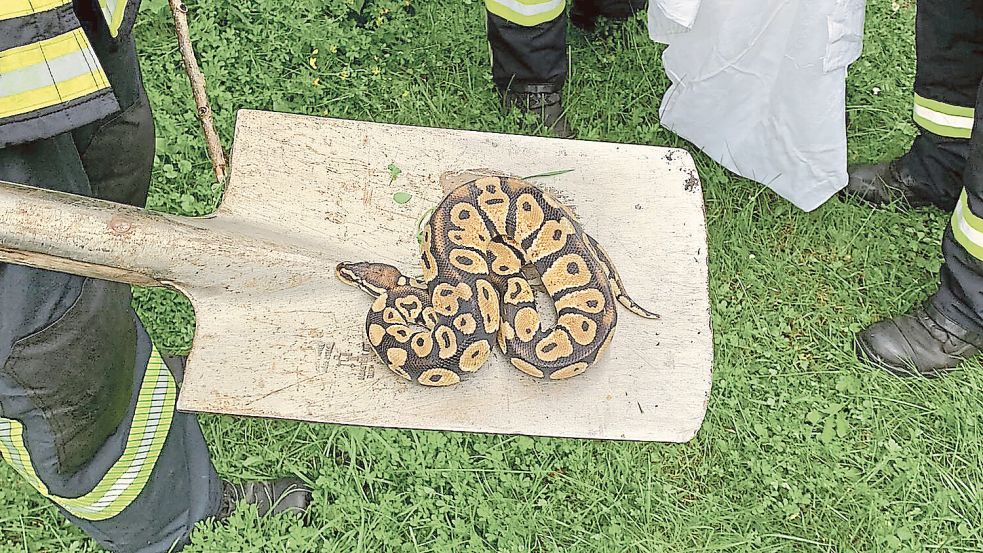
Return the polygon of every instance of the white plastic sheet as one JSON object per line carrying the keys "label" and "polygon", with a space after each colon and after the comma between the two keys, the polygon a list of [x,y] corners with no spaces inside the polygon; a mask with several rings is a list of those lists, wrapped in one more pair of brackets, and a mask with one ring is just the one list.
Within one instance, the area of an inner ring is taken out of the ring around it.
{"label": "white plastic sheet", "polygon": [[845,79],[847,66],[861,54],[865,0],[649,0],[649,33],[653,40],[669,44],[663,55],[663,65],[673,84],[663,98],[659,113],[664,126],[690,141],[732,172],[764,184],[805,211],[815,209],[846,185]]}

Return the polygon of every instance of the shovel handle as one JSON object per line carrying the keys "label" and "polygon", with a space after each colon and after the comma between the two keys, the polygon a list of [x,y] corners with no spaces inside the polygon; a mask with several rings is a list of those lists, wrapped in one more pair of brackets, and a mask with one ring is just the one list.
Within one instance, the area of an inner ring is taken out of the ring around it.
{"label": "shovel handle", "polygon": [[151,287],[163,286],[175,278],[172,261],[175,248],[184,249],[205,231],[193,224],[196,219],[158,214],[130,206],[63,193],[0,182],[0,261],[89,277]]}

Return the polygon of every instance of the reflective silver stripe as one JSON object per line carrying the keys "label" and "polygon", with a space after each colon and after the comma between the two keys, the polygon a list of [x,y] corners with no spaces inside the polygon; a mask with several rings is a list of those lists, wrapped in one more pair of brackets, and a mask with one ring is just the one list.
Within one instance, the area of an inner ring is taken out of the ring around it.
{"label": "reflective silver stripe", "polygon": [[59,57],[49,61],[9,72],[0,74],[0,96],[10,96],[28,91],[35,90],[90,73],[93,67],[98,67],[90,61],[93,54],[87,49],[67,55]]}
{"label": "reflective silver stripe", "polygon": [[108,90],[110,85],[83,30],[79,28],[72,31],[44,40],[0,52],[0,69],[4,90],[0,95],[0,120],[38,110],[62,106],[71,101]]}
{"label": "reflective silver stripe", "polygon": [[971,137],[974,123],[975,111],[973,107],[960,106],[924,97],[915,92],[914,98],[913,119],[922,128],[937,135],[946,137],[967,139]]}
{"label": "reflective silver stripe", "polygon": [[934,123],[947,127],[958,128],[972,130],[974,125],[974,118],[956,115],[951,115],[939,112],[915,103],[914,108],[914,112],[916,116],[920,116]]}

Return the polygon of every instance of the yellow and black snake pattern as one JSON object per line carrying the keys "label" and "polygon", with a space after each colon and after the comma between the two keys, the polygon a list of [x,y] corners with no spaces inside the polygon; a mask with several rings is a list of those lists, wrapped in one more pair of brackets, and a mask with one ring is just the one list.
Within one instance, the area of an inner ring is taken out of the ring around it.
{"label": "yellow and black snake pattern", "polygon": [[[646,319],[659,317],[630,300],[612,263],[598,243],[583,231],[570,209],[536,186],[512,177],[486,177],[464,184],[447,194],[435,210],[421,233],[422,280],[403,275],[397,268],[381,263],[345,262],[338,265],[336,275],[343,282],[356,286],[375,297],[366,320],[367,337],[384,364],[401,377],[427,386],[447,386],[478,370],[487,360],[496,342],[514,367],[536,378],[564,379],[583,373],[611,342],[617,321],[616,301]],[[543,329],[531,286],[520,270],[529,264],[534,267],[556,308],[556,324]]]}

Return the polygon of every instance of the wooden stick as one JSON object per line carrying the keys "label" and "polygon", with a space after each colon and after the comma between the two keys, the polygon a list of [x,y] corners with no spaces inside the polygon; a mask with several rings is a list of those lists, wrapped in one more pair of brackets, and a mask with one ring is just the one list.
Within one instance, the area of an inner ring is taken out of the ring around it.
{"label": "wooden stick", "polygon": [[227,163],[220,139],[214,128],[213,117],[206,90],[204,77],[199,66],[191,42],[187,17],[188,7],[180,0],[168,0],[173,15],[180,49],[185,69],[190,81],[199,119],[205,135],[206,145],[216,179],[220,184],[224,184],[227,170]]}

